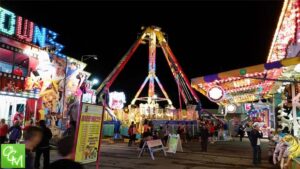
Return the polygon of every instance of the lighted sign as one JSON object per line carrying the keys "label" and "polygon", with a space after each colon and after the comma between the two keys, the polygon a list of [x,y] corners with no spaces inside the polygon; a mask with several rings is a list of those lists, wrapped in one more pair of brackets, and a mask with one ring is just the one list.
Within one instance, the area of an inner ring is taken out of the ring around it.
{"label": "lighted sign", "polygon": [[53,46],[55,49],[54,54],[61,57],[65,57],[66,56],[60,53],[64,46],[56,42],[55,41],[57,37],[57,33],[54,32],[46,28],[42,27],[41,27],[30,21],[29,20],[17,15],[16,14],[1,7],[0,8],[0,33],[2,33],[10,36],[14,36],[19,39],[39,46],[43,48],[47,46]]}
{"label": "lighted sign", "polygon": [[15,32],[16,15],[14,13],[4,9],[0,7],[0,31],[4,33],[9,35],[13,35]]}
{"label": "lighted sign", "polygon": [[234,104],[231,104],[227,105],[226,109],[227,107],[227,112],[230,113],[235,113],[237,108],[238,107]]}
{"label": "lighted sign", "polygon": [[214,102],[218,102],[222,100],[224,96],[224,90],[219,86],[215,86],[211,88],[210,88],[207,93],[208,98],[212,101]]}
{"label": "lighted sign", "polygon": [[18,16],[17,19],[16,34],[17,38],[22,39],[20,40],[24,40],[28,42],[32,42],[33,38],[33,35],[34,23],[28,20],[29,19],[24,19],[20,16]]}
{"label": "lighted sign", "polygon": [[109,107],[113,109],[121,109],[123,108],[125,103],[126,103],[126,98],[124,92],[113,92],[109,93]]}
{"label": "lighted sign", "polygon": [[247,111],[251,110],[251,104],[249,103],[245,103],[244,105],[245,111]]}

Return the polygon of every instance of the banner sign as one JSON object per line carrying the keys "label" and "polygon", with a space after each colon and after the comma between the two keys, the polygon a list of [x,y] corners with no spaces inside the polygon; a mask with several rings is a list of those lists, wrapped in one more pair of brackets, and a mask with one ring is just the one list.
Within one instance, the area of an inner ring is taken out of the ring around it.
{"label": "banner sign", "polygon": [[82,163],[85,163],[96,162],[97,158],[98,149],[100,148],[99,145],[100,136],[102,121],[102,114],[103,116],[102,110],[103,112],[102,106],[87,104],[83,104],[81,113],[80,117],[78,133],[77,140],[75,155],[75,161]]}

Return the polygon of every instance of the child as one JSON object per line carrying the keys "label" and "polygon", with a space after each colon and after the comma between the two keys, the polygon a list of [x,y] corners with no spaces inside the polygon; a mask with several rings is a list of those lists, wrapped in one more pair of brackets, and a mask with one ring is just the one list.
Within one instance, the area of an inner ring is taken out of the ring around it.
{"label": "child", "polygon": [[270,164],[273,164],[273,156],[275,149],[276,145],[275,138],[273,134],[274,131],[271,131],[269,138],[268,149],[268,157],[269,157],[268,159]]}

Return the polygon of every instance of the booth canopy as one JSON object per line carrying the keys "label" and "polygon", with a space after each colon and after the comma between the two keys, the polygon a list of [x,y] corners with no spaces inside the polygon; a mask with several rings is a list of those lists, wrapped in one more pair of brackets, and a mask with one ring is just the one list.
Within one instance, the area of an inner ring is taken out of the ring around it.
{"label": "booth canopy", "polygon": [[242,68],[220,73],[216,74],[199,77],[192,79],[192,87],[201,93],[207,95],[208,90],[216,86],[221,87],[224,91],[224,95],[223,99],[218,102],[220,104],[248,102],[254,101],[260,98],[267,98],[271,96],[272,92],[276,92],[275,91],[274,87],[277,81],[281,83],[285,81],[289,82],[294,80],[298,80],[298,72],[299,66],[295,66],[300,63],[300,57],[294,57],[292,58],[284,59],[280,61],[271,62],[263,64]]}

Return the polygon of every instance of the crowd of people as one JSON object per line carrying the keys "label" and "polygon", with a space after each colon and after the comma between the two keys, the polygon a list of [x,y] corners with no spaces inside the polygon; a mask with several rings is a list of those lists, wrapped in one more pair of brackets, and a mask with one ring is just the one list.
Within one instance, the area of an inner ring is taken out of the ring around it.
{"label": "crowd of people", "polygon": [[43,156],[43,169],[84,169],[81,165],[73,160],[73,153],[74,135],[67,130],[69,133],[64,135],[58,142],[57,146],[58,152],[62,158],[50,164],[50,145],[49,143],[52,137],[52,133],[50,129],[46,126],[46,122],[44,120],[40,120],[36,126],[33,125],[33,123],[24,127],[21,127],[22,122],[18,120],[13,121],[13,126],[9,127],[6,123],[4,119],[1,119],[0,124],[0,144],[4,144],[8,143],[11,144],[15,144],[24,143],[26,151],[25,150],[26,155],[25,164],[25,169],[40,169],[40,162],[42,154]]}
{"label": "crowd of people", "polygon": [[[139,132],[134,122],[132,122],[128,129],[129,141],[128,146],[133,146],[131,145],[135,143],[137,134],[141,132],[141,138],[140,147],[141,149],[145,141],[157,139],[161,139],[163,145],[167,146],[168,139],[170,134],[177,134],[180,136],[181,142],[185,144],[192,140],[196,135],[192,133],[192,123],[186,122],[179,122],[175,125],[170,125],[168,121],[164,124],[159,125],[159,127],[154,127],[152,121],[146,119],[143,124],[142,131]],[[220,139],[227,130],[227,125],[220,122],[220,121],[216,122],[212,120],[207,120],[203,121],[200,121],[198,127],[199,125],[199,131],[198,135],[200,136],[200,140],[202,145],[202,151],[207,151],[207,144],[209,143],[213,144],[219,139]]]}
{"label": "crowd of people", "polygon": [[[161,139],[163,145],[167,146],[168,138],[169,134],[178,134],[183,143],[187,143],[191,138],[189,125],[182,122],[172,126],[167,122],[155,129],[155,128],[152,122],[148,120],[145,120],[143,125],[142,132],[142,138],[139,146],[141,149],[145,142],[146,141],[157,139]],[[253,153],[253,164],[257,165],[261,164],[261,144],[263,136],[262,128],[261,124],[257,122],[253,122],[249,121],[244,125],[239,125],[236,131],[240,138],[241,143],[246,135],[247,136],[251,145]],[[207,120],[199,121],[199,139],[201,143],[201,151],[207,152],[207,148],[209,143],[214,144],[216,140],[220,140],[224,133],[228,132],[227,124],[220,121]],[[287,143],[283,142],[282,138],[287,134],[283,132],[275,132],[274,130],[270,130],[268,137],[269,137],[268,152],[269,158],[269,162],[273,164],[277,164],[279,163],[282,169],[287,166],[288,152],[288,148]],[[128,129],[128,133],[130,137],[130,140],[128,144],[130,146],[135,142],[137,133],[139,133],[133,121]],[[177,127],[174,132],[174,126],[178,126]]]}

